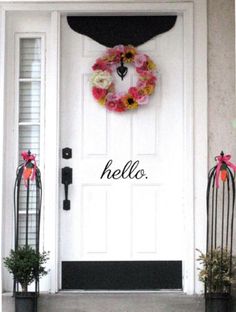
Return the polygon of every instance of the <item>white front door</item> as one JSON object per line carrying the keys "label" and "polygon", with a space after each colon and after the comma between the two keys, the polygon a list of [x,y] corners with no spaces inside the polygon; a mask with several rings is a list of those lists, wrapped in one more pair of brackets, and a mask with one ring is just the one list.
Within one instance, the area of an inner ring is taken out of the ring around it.
{"label": "white front door", "polygon": [[[61,148],[68,147],[72,148],[72,160],[61,159],[61,168],[67,166],[73,168],[73,184],[69,186],[69,198],[71,202],[71,209],[67,211],[62,209],[62,202],[64,198],[64,186],[61,184],[60,201],[60,261],[124,261],[183,260],[187,239],[184,235],[185,225],[183,203],[184,174],[183,151],[184,116],[183,89],[184,74],[183,69],[183,17],[178,15],[176,24],[171,30],[149,41],[137,48],[150,56],[157,65],[159,73],[157,88],[148,105],[137,110],[123,113],[110,112],[96,103],[92,96],[89,80],[93,63],[107,49],[91,39],[75,32],[68,26],[66,17],[62,17],[61,50],[61,97],[60,126]],[[138,169],[144,169],[146,176],[141,179],[108,179],[106,174],[101,180],[102,173],[109,159],[113,161],[110,170],[122,169],[128,161],[139,161]],[[128,74],[123,82],[116,76],[116,85],[119,90],[125,90],[132,84],[133,68],[129,68]]]}

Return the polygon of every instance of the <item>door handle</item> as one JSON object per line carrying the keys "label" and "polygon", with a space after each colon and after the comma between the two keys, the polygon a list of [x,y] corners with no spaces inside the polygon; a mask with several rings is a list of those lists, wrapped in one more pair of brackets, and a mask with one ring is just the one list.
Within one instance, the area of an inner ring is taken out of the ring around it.
{"label": "door handle", "polygon": [[72,179],[73,172],[72,168],[68,167],[64,167],[63,169],[62,167],[62,184],[64,184],[65,194],[65,199],[63,201],[63,209],[66,210],[70,210],[70,200],[68,198],[68,187],[71,183],[72,185]]}

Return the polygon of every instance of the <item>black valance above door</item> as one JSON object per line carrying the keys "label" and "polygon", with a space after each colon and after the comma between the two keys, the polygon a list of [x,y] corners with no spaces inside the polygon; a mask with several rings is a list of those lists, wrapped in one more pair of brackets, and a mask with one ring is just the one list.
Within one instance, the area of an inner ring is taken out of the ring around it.
{"label": "black valance above door", "polygon": [[176,23],[177,16],[68,16],[67,19],[69,25],[74,31],[87,36],[107,47],[112,47],[121,44],[126,45],[130,44],[136,47],[146,42],[156,36],[170,30]]}

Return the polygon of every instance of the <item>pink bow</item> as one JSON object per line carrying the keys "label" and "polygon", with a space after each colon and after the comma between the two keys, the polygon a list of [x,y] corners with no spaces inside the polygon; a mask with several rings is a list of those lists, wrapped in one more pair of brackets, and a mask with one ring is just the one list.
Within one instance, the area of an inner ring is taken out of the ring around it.
{"label": "pink bow", "polygon": [[236,169],[236,165],[232,164],[229,160],[231,159],[231,155],[226,155],[222,154],[218,156],[216,156],[216,160],[218,161],[216,169],[216,188],[219,188],[219,177],[222,164],[226,164],[227,166],[232,168],[235,173]]}
{"label": "pink bow", "polygon": [[33,171],[31,177],[32,182],[35,179],[37,166],[36,161],[36,156],[32,154],[29,152],[23,151],[21,154],[22,157],[25,162],[24,164],[24,168],[26,168],[26,166],[28,163],[33,161],[34,163]]}

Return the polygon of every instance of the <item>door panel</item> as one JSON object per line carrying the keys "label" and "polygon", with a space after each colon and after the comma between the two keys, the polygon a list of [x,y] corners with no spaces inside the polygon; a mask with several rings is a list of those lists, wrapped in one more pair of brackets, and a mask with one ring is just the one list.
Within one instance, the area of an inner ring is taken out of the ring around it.
{"label": "door panel", "polygon": [[[61,59],[61,149],[67,146],[73,148],[73,158],[69,160],[61,159],[61,167],[68,166],[73,167],[73,183],[69,188],[69,198],[71,202],[71,210],[65,212],[60,206],[60,247],[61,261],[126,261],[149,260],[182,260],[184,244],[183,230],[184,226],[183,203],[183,85],[183,23],[182,16],[178,16],[176,24],[172,30],[153,39],[138,48],[149,55],[157,64],[159,75],[157,88],[148,105],[137,110],[121,114],[107,111],[95,102],[91,94],[89,79],[93,63],[106,49],[94,41],[71,30],[67,23],[66,18],[62,18]],[[110,169],[122,169],[129,160],[139,161],[139,169],[144,169],[148,179],[100,179],[105,166],[110,159],[114,160]],[[133,68],[129,66],[129,71],[123,82],[117,75],[115,81],[117,90],[126,90],[135,83],[136,76]],[[64,197],[63,185],[61,187],[61,203]]]}

